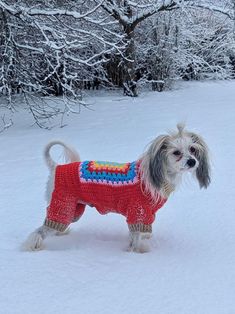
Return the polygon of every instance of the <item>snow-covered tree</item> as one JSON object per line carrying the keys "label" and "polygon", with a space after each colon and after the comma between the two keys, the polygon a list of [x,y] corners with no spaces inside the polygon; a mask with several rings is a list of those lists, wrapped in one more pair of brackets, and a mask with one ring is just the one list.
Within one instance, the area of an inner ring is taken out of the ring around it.
{"label": "snow-covered tree", "polygon": [[205,79],[209,78],[216,79],[224,79],[233,77],[234,73],[234,69],[232,65],[232,58],[234,50],[234,39],[232,33],[232,20],[224,14],[211,10],[199,8],[200,10],[180,8],[180,9],[155,15],[143,23],[137,30],[137,71],[140,73],[141,81],[148,81],[152,83],[152,88],[160,91],[165,88],[169,88],[174,80],[181,78],[188,79]]}
{"label": "snow-covered tree", "polygon": [[[193,1],[185,0],[176,1],[172,0],[163,1],[161,0],[149,1],[107,0],[102,2],[102,7],[109,15],[114,20],[118,22],[119,26],[119,31],[125,36],[126,46],[122,56],[111,58],[111,66],[118,68],[118,78],[119,84],[124,84],[124,90],[128,95],[137,96],[136,82],[137,76],[143,72],[143,63],[145,63],[145,72],[152,81],[154,89],[161,90],[169,86],[170,81],[178,75],[176,70],[183,65],[178,60],[181,56],[181,50],[183,51],[182,58],[189,56],[191,60],[195,57],[201,60],[199,63],[204,64],[204,68],[212,66],[213,61],[207,59],[205,54],[206,46],[194,53],[191,45],[196,41],[200,45],[201,36],[209,36],[208,32],[203,33],[203,27],[209,27],[209,31],[213,33],[213,24],[218,20],[221,27],[224,23],[223,30],[224,35],[218,40],[229,36],[229,31],[225,29],[232,17],[232,9],[230,1],[223,1],[197,0]],[[225,77],[229,66],[226,60],[224,68],[220,66],[216,69],[211,67],[211,72],[215,71]],[[221,64],[221,58],[219,55],[223,50],[218,44],[218,57]],[[193,28],[194,31],[187,35],[187,29]],[[187,37],[191,37],[192,43],[187,46],[188,38]],[[229,41],[227,37],[224,46],[228,45]],[[186,38],[184,39],[181,35],[185,32]],[[210,21],[206,24],[207,16]],[[197,39],[193,36],[198,33]],[[226,18],[227,22],[221,22]],[[219,30],[217,29],[214,38]],[[200,55],[203,49],[203,56]],[[101,3],[97,0],[96,3]]]}
{"label": "snow-covered tree", "polygon": [[125,35],[126,48],[123,53],[123,57],[120,61],[120,65],[122,68],[123,78],[122,76],[122,81],[124,88],[124,92],[128,95],[133,96],[137,96],[136,79],[136,36],[135,32],[138,25],[149,17],[154,15],[163,11],[167,11],[177,7],[178,3],[172,0],[164,1],[136,1],[136,2],[125,0],[107,0],[102,3],[102,8],[114,19],[120,24],[121,32]]}
{"label": "snow-covered tree", "polygon": [[234,46],[233,42],[233,38],[231,30],[232,24],[230,20],[225,19],[220,14],[201,10],[200,15],[195,14],[192,10],[184,20],[183,18],[184,23],[181,25],[181,29],[179,37],[180,45],[180,54],[177,61],[179,70],[181,70],[183,75],[186,79],[196,79],[198,80],[210,78],[215,79],[224,79],[231,78],[233,74],[233,71],[230,57]]}
{"label": "snow-covered tree", "polygon": [[[7,2],[0,1],[1,31],[0,40],[1,58],[0,91],[8,101],[8,108],[14,111],[14,95],[19,89],[23,93],[25,101],[37,124],[43,127],[45,118],[49,118],[56,114],[75,110],[71,105],[76,102],[81,103],[81,95],[80,88],[83,78],[89,77],[90,79],[104,70],[102,66],[106,61],[106,56],[123,50],[122,36],[111,32],[109,28],[110,22],[106,23],[105,19],[98,15],[101,4],[95,5],[91,3],[78,2],[70,0],[65,3],[61,1],[55,1],[49,3],[42,1],[22,1],[18,2],[12,1]],[[35,96],[42,95],[47,96],[52,94],[63,96],[63,108],[49,106],[41,96],[41,103]]]}
{"label": "snow-covered tree", "polygon": [[150,82],[153,90],[161,91],[170,87],[173,79],[176,75],[175,62],[176,55],[178,48],[178,26],[177,11],[163,12],[159,15],[154,16],[148,20],[140,27],[138,29],[137,35],[139,38],[137,46],[137,60],[138,66],[137,71],[142,83]]}

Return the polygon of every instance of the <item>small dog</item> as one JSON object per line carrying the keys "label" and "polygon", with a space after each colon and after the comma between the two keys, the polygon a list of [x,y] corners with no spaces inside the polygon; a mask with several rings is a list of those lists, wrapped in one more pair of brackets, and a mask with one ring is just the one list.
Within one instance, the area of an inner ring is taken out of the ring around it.
{"label": "small dog", "polygon": [[[62,142],[56,141],[49,143],[45,149],[44,156],[50,171],[46,192],[46,197],[48,202],[47,215],[43,225],[34,231],[29,237],[24,246],[27,250],[39,250],[43,248],[43,240],[49,235],[65,233],[71,223],[76,221],[82,216],[86,205],[93,206],[102,214],[110,212],[120,213],[126,217],[130,233],[130,241],[128,249],[135,252],[145,252],[149,250],[148,241],[151,235],[155,214],[159,208],[163,206],[169,196],[175,189],[181,180],[183,173],[190,172],[196,176],[200,187],[207,188],[210,182],[210,169],[207,146],[202,138],[197,134],[186,131],[184,125],[177,124],[178,131],[157,137],[150,145],[146,152],[136,161],[124,164],[109,162],[87,161],[81,162],[77,152]],[[50,156],[50,149],[57,144],[63,146],[68,162],[64,165],[57,165]]]}

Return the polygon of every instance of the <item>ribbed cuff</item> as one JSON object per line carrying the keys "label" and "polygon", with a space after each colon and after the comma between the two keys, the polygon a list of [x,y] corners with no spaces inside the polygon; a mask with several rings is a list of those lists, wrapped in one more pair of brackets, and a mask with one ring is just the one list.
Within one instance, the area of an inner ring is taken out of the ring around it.
{"label": "ribbed cuff", "polygon": [[150,224],[146,224],[139,223],[135,224],[128,224],[129,230],[131,232],[142,232],[151,233],[152,231],[152,225]]}
{"label": "ribbed cuff", "polygon": [[56,230],[60,232],[64,232],[67,228],[69,225],[64,224],[54,221],[47,219],[45,219],[44,224],[44,225],[48,227]]}

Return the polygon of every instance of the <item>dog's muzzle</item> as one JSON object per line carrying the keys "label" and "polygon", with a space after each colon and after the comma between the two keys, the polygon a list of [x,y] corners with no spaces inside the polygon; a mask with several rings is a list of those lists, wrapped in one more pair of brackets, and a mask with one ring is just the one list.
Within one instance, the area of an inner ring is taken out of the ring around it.
{"label": "dog's muzzle", "polygon": [[189,168],[193,168],[196,164],[196,160],[191,158],[192,159],[188,159],[187,163],[186,163]]}

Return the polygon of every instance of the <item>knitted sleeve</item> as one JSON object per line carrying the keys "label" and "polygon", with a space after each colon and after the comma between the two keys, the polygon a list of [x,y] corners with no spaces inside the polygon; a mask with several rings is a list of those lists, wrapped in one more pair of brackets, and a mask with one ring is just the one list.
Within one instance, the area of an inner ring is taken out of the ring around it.
{"label": "knitted sleeve", "polygon": [[153,223],[155,218],[155,214],[152,210],[151,206],[146,206],[146,204],[140,203],[137,199],[136,202],[133,202],[128,209],[127,214],[127,223],[130,224],[137,224],[141,223],[142,224],[149,225]]}

